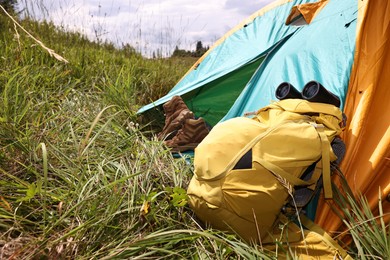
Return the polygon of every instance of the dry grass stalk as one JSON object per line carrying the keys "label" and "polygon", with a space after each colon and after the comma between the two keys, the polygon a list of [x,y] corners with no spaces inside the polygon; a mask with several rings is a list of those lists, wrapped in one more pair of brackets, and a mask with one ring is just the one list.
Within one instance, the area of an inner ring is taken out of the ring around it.
{"label": "dry grass stalk", "polygon": [[55,58],[60,61],[65,63],[69,63],[70,62],[58,54],[53,50],[45,46],[42,42],[37,39],[32,35],[17,22],[0,4],[0,7],[7,16],[20,28],[31,38],[36,42],[44,49],[49,53],[49,55]]}

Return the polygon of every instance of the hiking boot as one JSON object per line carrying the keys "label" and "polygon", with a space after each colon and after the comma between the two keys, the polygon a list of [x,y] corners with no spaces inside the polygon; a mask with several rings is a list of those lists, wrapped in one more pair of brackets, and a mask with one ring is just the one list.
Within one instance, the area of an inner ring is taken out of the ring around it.
{"label": "hiking boot", "polygon": [[170,101],[167,102],[163,104],[164,114],[165,112],[165,117],[167,118],[177,111],[180,110],[184,109],[188,109],[188,108],[180,96],[173,96]]}
{"label": "hiking boot", "polygon": [[178,131],[177,135],[172,138],[171,140],[165,141],[166,146],[170,147],[172,152],[180,152],[188,150],[192,150],[196,148],[199,143],[206,137],[209,132],[209,130],[205,122],[202,118],[197,119],[186,119],[182,128]]}
{"label": "hiking boot", "polygon": [[179,129],[181,129],[186,119],[190,119],[195,117],[194,116],[193,112],[188,109],[182,109],[184,110],[179,110],[174,113],[174,114],[167,118],[166,123],[162,131],[157,136],[159,140],[168,140],[173,138],[177,133]]}
{"label": "hiking boot", "polygon": [[194,114],[190,111],[180,96],[173,96],[172,99],[164,104],[163,107],[165,114],[165,124],[161,132],[156,136],[160,140],[168,140],[177,134],[177,132],[182,126],[185,120],[189,118],[194,118]]}

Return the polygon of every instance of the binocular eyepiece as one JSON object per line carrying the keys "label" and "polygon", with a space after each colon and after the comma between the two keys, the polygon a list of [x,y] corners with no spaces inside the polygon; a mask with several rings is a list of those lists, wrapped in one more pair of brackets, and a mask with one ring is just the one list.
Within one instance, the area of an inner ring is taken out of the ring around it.
{"label": "binocular eyepiece", "polygon": [[284,82],[280,84],[276,90],[275,95],[279,100],[288,99],[298,99],[302,98],[302,96],[300,92],[296,89],[291,84],[287,82]]}
{"label": "binocular eyepiece", "polygon": [[337,96],[330,92],[323,86],[319,82],[315,81],[310,81],[303,87],[302,93],[293,87],[290,83],[286,82],[281,83],[276,90],[275,95],[279,100],[288,99],[304,99],[311,102],[315,102],[331,104],[337,107],[340,107],[340,100]]}

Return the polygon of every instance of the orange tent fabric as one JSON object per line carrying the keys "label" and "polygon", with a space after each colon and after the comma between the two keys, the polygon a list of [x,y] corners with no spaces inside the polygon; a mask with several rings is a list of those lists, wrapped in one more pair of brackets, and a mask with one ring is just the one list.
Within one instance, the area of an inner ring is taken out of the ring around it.
{"label": "orange tent fabric", "polygon": [[[347,146],[346,155],[342,163],[341,167],[352,189],[357,195],[361,193],[366,196],[374,213],[378,207],[378,195],[380,190],[382,194],[383,209],[388,223],[390,216],[390,131],[389,127],[390,121],[390,1],[360,0],[358,34],[355,55],[355,60],[349,84],[345,110],[348,120],[348,124],[342,136]],[[322,200],[319,205],[316,222],[330,232],[335,231],[341,226],[341,221]]]}
{"label": "orange tent fabric", "polygon": [[328,2],[328,0],[323,0],[316,2],[297,5],[293,7],[289,15],[286,20],[286,25],[288,25],[292,23],[295,19],[301,15],[303,17],[307,24],[310,24],[311,22],[315,17],[322,9]]}

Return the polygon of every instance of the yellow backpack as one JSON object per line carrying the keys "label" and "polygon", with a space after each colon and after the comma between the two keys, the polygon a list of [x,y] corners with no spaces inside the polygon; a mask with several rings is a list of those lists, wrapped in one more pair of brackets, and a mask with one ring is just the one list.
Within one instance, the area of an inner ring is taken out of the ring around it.
{"label": "yellow backpack", "polygon": [[[201,221],[217,229],[234,232],[247,241],[258,243],[262,241],[272,241],[271,234],[278,219],[282,208],[294,191],[295,186],[304,186],[314,189],[318,179],[322,173],[325,198],[332,198],[332,193],[330,175],[330,162],[337,159],[330,145],[331,141],[341,133],[342,112],[337,107],[327,104],[310,102],[300,99],[286,99],[271,104],[259,110],[253,118],[240,117],[231,119],[217,124],[195,150],[194,161],[195,173],[188,187],[189,203],[192,208]],[[305,181],[300,178],[306,169],[317,162],[317,167],[311,179]]]}

